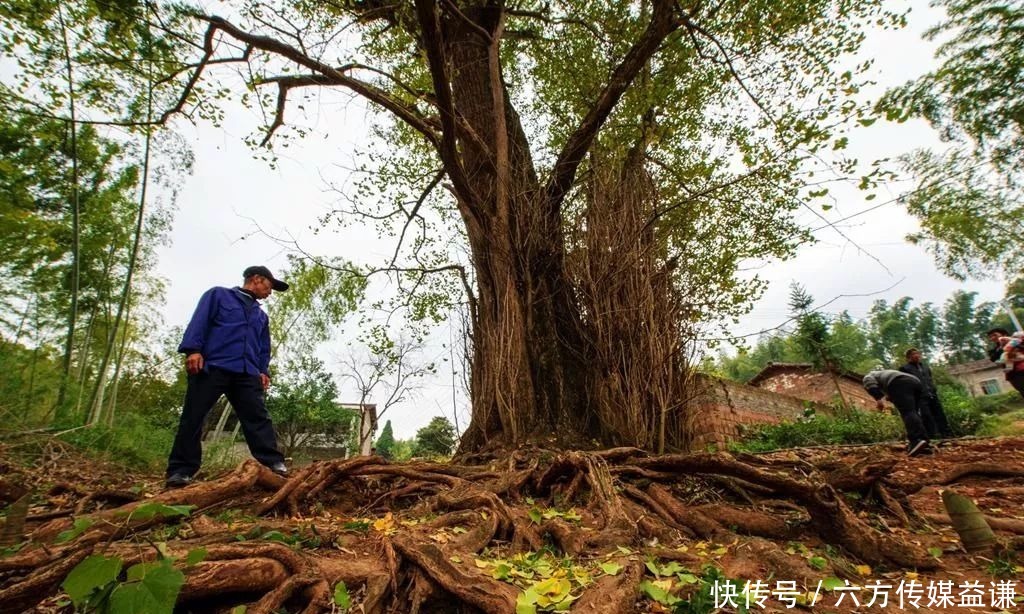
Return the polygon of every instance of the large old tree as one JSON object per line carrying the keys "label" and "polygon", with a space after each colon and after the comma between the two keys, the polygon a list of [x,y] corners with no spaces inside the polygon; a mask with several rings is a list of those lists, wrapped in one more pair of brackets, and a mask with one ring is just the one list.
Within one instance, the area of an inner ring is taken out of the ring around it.
{"label": "large old tree", "polygon": [[[464,450],[523,442],[539,432],[656,449],[688,445],[686,400],[692,392],[689,364],[696,330],[711,320],[739,314],[761,288],[758,278],[737,273],[748,258],[784,257],[808,235],[791,219],[809,191],[853,168],[830,151],[844,149],[843,126],[866,113],[858,104],[859,74],[870,65],[853,62],[866,24],[897,25],[901,20],[871,1],[730,2],[675,1],[531,2],[428,0],[390,2],[337,0],[332,2],[228,3],[224,18],[192,8],[127,2],[74,4],[77,23],[65,67],[93,88],[82,109],[104,110],[106,122],[135,126],[148,123],[128,100],[153,82],[157,124],[182,116],[219,119],[236,98],[267,112],[267,126],[253,146],[268,147],[305,134],[303,97],[325,88],[357,95],[377,114],[376,138],[365,146],[370,176],[348,198],[400,243],[382,270],[411,285],[404,299],[420,317],[456,302],[467,306],[470,336],[472,420],[463,439]],[[28,3],[9,19],[36,25],[65,20],[58,3]],[[31,68],[30,75],[62,67],[51,58]],[[247,92],[231,75],[242,75]],[[31,99],[31,86],[18,94]]]}
{"label": "large old tree", "polygon": [[[125,476],[89,469],[90,489],[59,446],[46,445],[41,455],[51,475],[13,469],[0,480],[0,503],[10,503],[0,539],[0,609],[61,608],[65,593],[79,609],[111,611],[220,611],[325,613],[356,605],[366,612],[578,612],[705,611],[713,582],[728,578],[794,580],[804,601],[820,580],[862,582],[861,569],[933,571],[955,558],[977,575],[978,562],[943,549],[950,536],[935,534],[937,491],[985,474],[1020,481],[1019,441],[957,442],[957,452],[907,460],[901,446],[791,452],[762,457],[702,453],[653,456],[641,449],[687,445],[688,360],[696,330],[711,317],[737,314],[761,285],[737,272],[747,258],[785,255],[808,236],[791,218],[822,182],[853,168],[847,160],[822,170],[846,143],[840,128],[848,119],[870,121],[856,102],[861,65],[841,65],[859,46],[864,21],[896,22],[873,2],[472,2],[466,1],[249,3],[224,17],[125,1],[72,4],[114,41],[100,46],[84,36],[72,63],[98,87],[89,107],[115,111],[143,66],[168,119],[178,116],[218,118],[226,98],[270,105],[263,145],[303,134],[303,96],[324,88],[355,93],[380,113],[349,213],[376,219],[400,244],[382,268],[404,291],[397,303],[425,321],[464,301],[471,335],[473,417],[461,463],[392,463],[374,455],[312,463],[285,480],[250,460],[228,475],[178,490],[143,495]],[[485,449],[552,433],[625,446],[595,452],[559,451],[547,440],[499,455]],[[9,19],[53,20],[65,4],[32,1]],[[995,562],[1022,548],[1019,538],[981,545]],[[1016,486],[987,501],[991,511],[1020,505]],[[232,96],[231,67],[255,92]],[[1012,518],[991,518],[1002,531],[1022,531]],[[138,115],[103,120],[139,125]]]}
{"label": "large old tree", "polygon": [[[194,12],[184,22],[205,24],[201,55],[177,77],[186,86],[173,111],[210,111],[202,86],[222,64],[243,64],[259,94],[276,93],[275,111],[261,144],[272,145],[294,98],[311,88],[337,88],[356,93],[381,112],[381,135],[405,146],[402,155],[379,154],[375,161],[382,174],[400,175],[393,165],[418,169],[419,185],[406,173],[409,191],[423,191],[413,205],[377,218],[407,218],[399,241],[413,223],[427,236],[457,218],[456,236],[468,246],[469,273],[458,263],[424,262],[417,250],[405,265],[392,259],[389,270],[461,275],[471,326],[472,419],[463,449],[522,441],[534,434],[555,432],[647,447],[686,446],[687,340],[699,322],[734,309],[757,291],[757,282],[737,278],[736,267],[745,257],[785,255],[804,236],[789,220],[804,187],[797,171],[824,146],[843,147],[836,128],[858,114],[856,70],[834,71],[837,59],[858,48],[864,19],[890,20],[874,2],[714,3],[693,2],[521,3],[420,0],[416,2],[338,2],[248,6],[231,19]],[[436,226],[428,228],[423,209],[436,213]]]}

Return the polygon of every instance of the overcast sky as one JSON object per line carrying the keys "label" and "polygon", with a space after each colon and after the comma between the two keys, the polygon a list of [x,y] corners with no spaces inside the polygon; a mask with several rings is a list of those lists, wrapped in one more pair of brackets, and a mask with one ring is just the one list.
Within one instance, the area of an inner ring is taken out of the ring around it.
{"label": "overcast sky", "polygon": [[[169,247],[160,249],[158,271],[169,287],[163,313],[167,326],[186,323],[200,294],[211,286],[239,284],[242,270],[252,264],[265,264],[277,272],[285,266],[286,248],[256,228],[256,224],[269,235],[295,238],[306,251],[323,256],[341,256],[358,263],[379,263],[395,249],[392,241],[379,240],[371,230],[354,228],[317,233],[318,217],[337,203],[338,195],[327,188],[327,182],[345,185],[356,148],[366,141],[370,115],[357,99],[324,91],[319,104],[306,104],[309,116],[292,106],[288,115],[316,127],[312,135],[280,151],[277,169],[257,159],[242,140],[264,120],[256,111],[229,107],[223,127],[177,121],[174,127],[189,140],[196,154],[195,170],[181,192]],[[765,263],[757,271],[771,283],[768,292],[731,332],[740,336],[775,327],[786,320],[789,284],[801,282],[820,304],[840,296],[824,310],[832,314],[847,309],[856,319],[865,316],[873,300],[912,296],[917,303],[930,301],[939,305],[956,289],[977,290],[983,300],[1000,297],[1002,281],[960,283],[938,273],[929,254],[903,240],[916,224],[895,202],[842,224],[841,231],[822,229],[819,243],[804,247],[792,261]],[[863,55],[878,58],[872,73],[880,88],[901,83],[932,66],[932,46],[921,41],[920,33],[941,16],[924,3],[915,1],[909,28],[896,32],[876,32],[869,37]],[[396,437],[409,438],[435,415],[452,415],[453,402],[467,414],[461,389],[452,386],[452,374],[442,342],[447,343],[452,332],[445,323],[437,331],[423,358],[439,363],[438,375],[425,382],[420,393],[384,417],[392,420]],[[866,160],[899,155],[917,146],[937,145],[933,132],[921,122],[896,125],[880,122],[851,136],[851,154]],[[823,214],[833,221],[894,198],[913,184],[890,185],[869,202],[859,190],[835,190],[834,208]],[[331,370],[338,371],[333,358],[344,353],[355,331],[347,330],[321,352]],[[806,210],[798,217],[813,228],[822,223]],[[351,400],[351,390],[344,387],[343,401]]]}

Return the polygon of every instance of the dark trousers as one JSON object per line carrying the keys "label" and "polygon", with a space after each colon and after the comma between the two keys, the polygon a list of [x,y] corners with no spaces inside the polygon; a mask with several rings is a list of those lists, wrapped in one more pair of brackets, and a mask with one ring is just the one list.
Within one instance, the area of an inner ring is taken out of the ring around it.
{"label": "dark trousers", "polygon": [[167,475],[180,474],[192,476],[199,470],[202,455],[201,438],[204,421],[214,405],[222,395],[226,395],[240,421],[242,430],[253,457],[263,464],[269,466],[284,461],[284,456],[277,450],[275,433],[264,402],[264,395],[259,376],[231,372],[216,368],[211,368],[206,372],[188,376],[188,384],[181,417],[173,446],[168,460]]}
{"label": "dark trousers", "polygon": [[923,390],[919,381],[906,377],[894,379],[887,392],[889,397],[899,412],[905,427],[910,445],[912,446],[919,441],[928,439],[928,435],[920,413],[920,407],[922,402]]}
{"label": "dark trousers", "polygon": [[931,438],[946,437],[950,437],[953,435],[940,401],[937,396],[925,394],[920,405],[920,412],[927,431]]}
{"label": "dark trousers", "polygon": [[1014,370],[1006,374],[1006,379],[1024,398],[1024,371],[1020,371]]}

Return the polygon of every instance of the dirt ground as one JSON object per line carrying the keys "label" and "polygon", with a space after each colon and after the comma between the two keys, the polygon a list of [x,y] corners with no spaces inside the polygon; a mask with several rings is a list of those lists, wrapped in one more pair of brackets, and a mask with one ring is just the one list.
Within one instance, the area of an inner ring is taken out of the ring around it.
{"label": "dirt ground", "polygon": [[[6,506],[0,558],[0,612],[73,612],[61,584],[76,564],[92,554],[117,557],[129,564],[169,557],[185,576],[175,612],[278,612],[342,612],[336,601],[338,582],[344,582],[353,612],[687,612],[740,611],[748,598],[750,611],[881,612],[1024,612],[1024,555],[1018,555],[1024,530],[1024,437],[943,441],[931,455],[907,458],[902,444],[798,449],[759,455],[712,454],[651,456],[629,448],[590,453],[526,449],[498,458],[477,458],[474,464],[392,463],[376,457],[322,462],[296,470],[286,482],[251,461],[225,475],[207,477],[187,489],[164,491],[161,476],[132,473],[112,465],[92,462],[63,445],[49,444],[28,467],[0,447],[0,505]],[[997,546],[968,554],[951,523],[940,494],[948,489],[974,500],[998,538]],[[180,516],[132,517],[146,504],[195,506]],[[190,566],[185,560],[201,549],[205,559]],[[19,522],[17,499],[29,504]]]}

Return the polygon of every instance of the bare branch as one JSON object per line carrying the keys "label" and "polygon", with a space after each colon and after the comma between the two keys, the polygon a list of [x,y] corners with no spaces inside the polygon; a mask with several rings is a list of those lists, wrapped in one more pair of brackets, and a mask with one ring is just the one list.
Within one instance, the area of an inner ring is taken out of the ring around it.
{"label": "bare branch", "polygon": [[440,169],[435,175],[432,180],[423,191],[414,206],[411,212],[407,213],[407,219],[404,225],[395,248],[394,254],[389,265],[393,267],[396,262],[404,240],[405,235],[412,220],[419,216],[419,210],[429,195],[440,182],[445,174],[444,169]]}
{"label": "bare branch", "polygon": [[[345,87],[388,110],[422,134],[435,148],[440,145],[432,124],[415,109],[396,99],[380,88],[354,78],[335,68],[311,57],[294,47],[271,37],[251,33],[243,30],[221,17],[197,14],[193,16],[210,24],[207,32],[204,57],[191,79],[185,93],[176,108],[167,113],[180,112],[185,100],[212,56],[212,42],[215,32],[220,31],[235,39],[256,49],[273,53],[290,60],[322,76],[326,81],[322,83],[304,83],[308,85],[336,85]],[[296,87],[301,83],[285,81],[289,87]],[[281,78],[278,83],[288,78]]]}
{"label": "bare branch", "polygon": [[707,30],[695,23],[689,16],[684,14],[683,19],[683,23],[690,32],[697,32],[712,42],[722,55],[724,62],[733,78],[750,99],[762,112],[765,116],[774,126],[778,127],[778,123],[772,114],[747,86],[745,82],[738,72],[733,64],[730,54],[723,44],[711,33]]}

